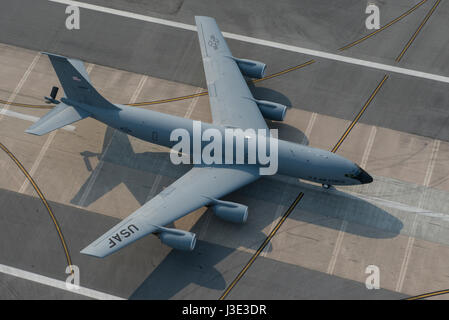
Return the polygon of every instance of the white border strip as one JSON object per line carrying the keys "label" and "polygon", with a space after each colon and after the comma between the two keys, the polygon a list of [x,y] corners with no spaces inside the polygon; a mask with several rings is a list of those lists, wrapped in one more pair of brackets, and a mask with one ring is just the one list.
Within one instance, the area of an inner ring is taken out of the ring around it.
{"label": "white border strip", "polygon": [[[233,39],[245,42],[284,50],[322,58],[366,67],[416,77],[445,83],[449,83],[449,77],[413,70],[375,62],[348,57],[323,51],[314,50],[280,43],[226,32],[222,32],[225,38]],[[193,31],[197,31],[196,26],[177,22],[143,15],[101,6],[89,4],[71,0],[48,0],[48,1],[87,9],[119,16],[158,24]]]}
{"label": "white border strip", "polygon": [[26,271],[12,267],[0,264],[0,272],[4,274],[38,283],[73,293],[95,299],[102,300],[125,300],[125,299],[90,289],[82,287],[76,290],[71,290],[66,287],[66,282]]}

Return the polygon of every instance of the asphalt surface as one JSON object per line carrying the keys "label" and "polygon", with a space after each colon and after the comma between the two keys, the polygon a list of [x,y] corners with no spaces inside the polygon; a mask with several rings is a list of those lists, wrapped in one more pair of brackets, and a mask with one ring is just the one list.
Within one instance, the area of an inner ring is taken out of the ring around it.
{"label": "asphalt surface", "polygon": [[[85,61],[184,83],[206,87],[196,32],[189,31],[88,10],[81,9],[81,29],[69,31],[65,27],[65,5],[39,0],[7,0],[0,3],[0,42],[36,50],[47,51],[79,58]],[[104,1],[96,0],[87,2],[111,7],[194,25],[194,15],[210,15],[215,17],[222,30],[304,47],[332,52],[368,33],[364,26],[364,4],[353,0],[319,3],[312,1],[262,1],[232,2],[208,1],[206,5],[199,1],[156,1]],[[258,98],[275,100],[297,108],[351,120],[385,73],[367,68],[318,58],[318,62],[307,68],[261,84],[256,94]],[[395,74],[391,74],[390,78],[360,122],[443,140],[449,141],[449,120],[447,84]],[[445,30],[449,15],[449,5],[443,1],[419,35],[398,66],[444,75],[449,75],[449,35]],[[395,65],[395,59],[434,3],[429,1],[412,14],[383,32],[344,53],[350,56]],[[308,61],[310,57],[304,55],[228,39],[233,55],[267,62],[270,73]],[[382,23],[393,20],[418,2],[401,0],[388,3],[379,3]]]}
{"label": "asphalt surface", "polygon": [[[249,253],[200,240],[194,252],[186,252],[159,250],[162,245],[155,236],[147,237],[131,245],[126,249],[104,259],[98,259],[79,254],[79,250],[100,234],[106,228],[116,224],[119,220],[89,211],[55,203],[50,203],[60,224],[69,247],[73,262],[80,270],[80,286],[130,299],[217,299],[232,279],[235,268],[246,263],[250,257]],[[0,228],[0,263],[63,281],[67,278],[65,257],[53,225],[39,199],[1,189],[0,194],[0,205],[2,209]],[[305,268],[261,257],[256,265],[229,295],[229,299],[398,299],[406,295],[386,290],[367,290],[363,283],[332,276]],[[0,275],[0,299],[60,299],[77,299],[85,297],[6,275]],[[158,255],[167,254],[162,263],[155,265],[153,260],[159,259]],[[203,216],[197,224],[202,223]]]}

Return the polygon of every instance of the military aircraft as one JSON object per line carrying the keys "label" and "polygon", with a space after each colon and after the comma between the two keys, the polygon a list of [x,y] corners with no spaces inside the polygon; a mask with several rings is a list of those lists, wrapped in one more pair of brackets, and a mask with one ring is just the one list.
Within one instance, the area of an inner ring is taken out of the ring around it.
{"label": "military aircraft", "polygon": [[[277,103],[256,100],[252,95],[244,78],[263,78],[266,67],[265,63],[233,57],[214,19],[209,17],[195,17],[209,94],[213,123],[201,123],[201,134],[213,130],[226,134],[226,130],[241,129],[230,139],[219,142],[221,148],[237,152],[235,145],[238,139],[243,138],[243,153],[245,161],[234,163],[236,156],[231,151],[231,158],[222,154],[213,154],[225,162],[195,163],[192,169],[90,245],[83,249],[81,253],[98,257],[104,257],[151,233],[157,235],[164,244],[180,250],[193,250],[196,243],[196,234],[165,226],[203,206],[209,206],[219,218],[236,223],[245,223],[248,215],[248,207],[241,204],[220,200],[224,196],[260,178],[262,170],[268,164],[258,159],[250,163],[251,140],[264,141],[266,150],[276,151],[276,173],[323,184],[323,186],[365,184],[373,181],[372,177],[356,164],[334,153],[279,139],[268,133],[260,134],[260,130],[268,130],[265,119],[283,121],[288,107]],[[179,144],[179,139],[174,141],[171,136],[174,130],[181,129],[193,137],[197,121],[143,109],[111,103],[97,92],[92,85],[82,61],[47,53],[65,93],[63,98],[56,100],[57,90],[53,90],[47,100],[58,105],[25,131],[31,134],[42,135],[85,118],[91,117],[123,132],[149,142],[172,148]],[[178,151],[194,157],[207,147],[207,141],[201,141],[199,145],[193,145]],[[259,131],[255,136],[245,134],[250,129]]]}

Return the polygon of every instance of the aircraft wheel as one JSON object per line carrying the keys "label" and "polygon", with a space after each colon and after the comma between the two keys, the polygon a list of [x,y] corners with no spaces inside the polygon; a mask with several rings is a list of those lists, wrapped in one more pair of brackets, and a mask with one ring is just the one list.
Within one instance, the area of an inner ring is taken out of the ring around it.
{"label": "aircraft wheel", "polygon": [[330,189],[331,185],[326,184],[322,184],[322,187],[325,189]]}

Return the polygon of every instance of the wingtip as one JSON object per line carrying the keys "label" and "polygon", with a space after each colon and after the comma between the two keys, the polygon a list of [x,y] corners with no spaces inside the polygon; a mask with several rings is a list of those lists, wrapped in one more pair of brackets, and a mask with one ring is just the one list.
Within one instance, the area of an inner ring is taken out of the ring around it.
{"label": "wingtip", "polygon": [[103,258],[104,256],[103,254],[103,256],[96,253],[92,250],[91,250],[88,245],[88,247],[85,248],[80,251],[80,253],[86,255],[98,258]]}
{"label": "wingtip", "polygon": [[25,133],[34,135],[38,136],[42,136],[43,134],[39,132],[34,128],[33,127],[32,125],[31,127],[29,127],[26,131],[25,129]]}
{"label": "wingtip", "polygon": [[195,16],[195,21],[198,22],[201,20],[211,20],[215,21],[215,19],[211,17],[207,16]]}

